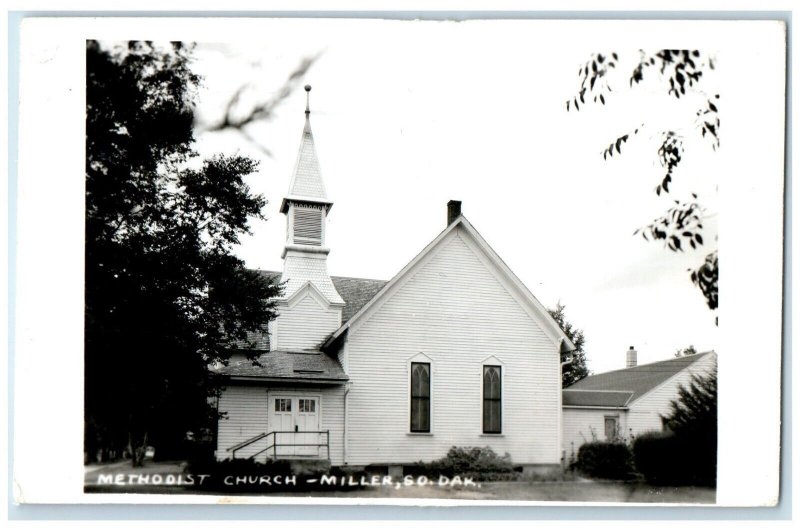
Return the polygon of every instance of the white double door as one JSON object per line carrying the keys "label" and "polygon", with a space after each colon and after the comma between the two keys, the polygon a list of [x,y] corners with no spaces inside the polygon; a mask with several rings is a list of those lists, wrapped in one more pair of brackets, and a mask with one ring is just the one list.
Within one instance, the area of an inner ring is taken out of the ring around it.
{"label": "white double door", "polygon": [[277,445],[275,450],[270,450],[268,454],[279,457],[323,457],[319,443],[325,443],[324,434],[316,433],[320,431],[320,401],[319,396],[292,395],[270,394],[270,405],[269,431],[275,432],[274,441]]}

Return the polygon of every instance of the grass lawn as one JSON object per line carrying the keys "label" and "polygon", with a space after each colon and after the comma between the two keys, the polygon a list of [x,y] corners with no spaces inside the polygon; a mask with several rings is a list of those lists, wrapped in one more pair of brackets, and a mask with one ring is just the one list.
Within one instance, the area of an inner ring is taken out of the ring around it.
{"label": "grass lawn", "polygon": [[[641,503],[714,504],[716,498],[715,489],[699,487],[654,487],[640,483],[576,481],[564,482],[517,482],[492,482],[482,483],[479,488],[459,488],[431,486],[418,486],[397,489],[390,487],[367,488],[348,492],[336,491],[315,493],[316,496],[367,498],[407,498],[481,500],[593,502],[624,503]],[[291,492],[279,494],[283,496],[308,496],[308,493]]]}
{"label": "grass lawn", "polygon": [[[716,495],[715,489],[699,487],[654,487],[643,483],[629,482],[593,481],[580,479],[575,481],[563,481],[535,482],[531,481],[485,482],[470,487],[427,485],[366,487],[348,490],[325,489],[311,492],[307,490],[288,488],[280,492],[273,492],[264,495],[297,497],[376,498],[406,498],[484,500],[604,502],[615,503],[673,503],[714,504]],[[144,467],[133,469],[128,461],[104,465],[94,465],[86,467],[85,492],[120,493],[180,494],[205,494],[230,496],[232,492],[210,492],[185,485],[152,485],[153,478],[157,476],[164,478],[182,476],[182,465],[178,462],[155,463],[147,460]],[[119,477],[126,479],[130,476],[148,476],[148,484],[139,484],[135,481],[126,481],[124,485],[101,483],[100,478]]]}

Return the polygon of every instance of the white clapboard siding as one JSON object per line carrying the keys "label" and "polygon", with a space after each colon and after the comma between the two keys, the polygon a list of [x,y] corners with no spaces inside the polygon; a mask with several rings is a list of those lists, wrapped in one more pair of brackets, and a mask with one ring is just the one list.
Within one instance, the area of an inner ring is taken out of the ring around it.
{"label": "white clapboard siding", "polygon": [[[233,384],[228,384],[220,395],[218,410],[223,416],[218,420],[217,449],[217,459],[223,459],[231,457],[227,449],[252,437],[268,431],[267,391],[266,387],[250,386],[241,386]],[[263,443],[248,447],[248,449],[237,452],[237,457],[246,457],[264,448]]]}
{"label": "white clapboard siding", "polygon": [[308,292],[289,308],[279,308],[279,314],[273,326],[273,339],[275,343],[274,349],[283,350],[308,349],[317,349],[331,333],[336,330],[340,323],[340,310],[336,308],[326,309],[312,294]]}
{"label": "white clapboard siding", "polygon": [[[493,267],[479,257],[480,250],[464,230],[460,229],[449,234],[411,276],[350,334],[347,341],[346,365],[353,385],[348,402],[348,464],[405,463],[442,458],[451,446],[489,446],[501,454],[508,452],[516,463],[554,464],[559,462],[560,381],[558,349],[536,321],[500,282]],[[409,434],[409,388],[408,359],[421,353],[432,360],[432,434]],[[482,363],[492,355],[502,362],[503,435],[482,435]]]}
{"label": "white clapboard siding", "polygon": [[616,409],[590,409],[565,407],[563,411],[563,435],[562,440],[564,455],[569,459],[573,454],[577,456],[579,448],[585,443],[595,440],[602,441],[606,440],[604,430],[606,416],[615,416],[619,418],[618,429],[621,436],[628,435],[627,411]]}
{"label": "white clapboard siding", "polygon": [[[231,453],[227,449],[250,438],[275,429],[268,424],[270,396],[275,394],[308,397],[319,397],[320,431],[330,430],[330,457],[333,465],[343,465],[344,386],[308,387],[270,387],[266,385],[241,385],[233,383],[227,385],[219,400],[219,411],[227,414],[218,422],[217,459],[231,458]],[[266,448],[273,441],[270,437],[237,452],[237,458],[246,458]],[[324,447],[320,448],[319,456],[323,458],[327,457]],[[261,461],[266,460],[267,454],[263,453],[257,458]]]}
{"label": "white clapboard siding", "polygon": [[630,431],[635,434],[653,430],[659,431],[663,428],[660,415],[664,415],[670,412],[670,402],[678,398],[678,390],[680,385],[688,386],[693,374],[704,375],[709,373],[713,368],[716,361],[716,354],[710,353],[703,356],[683,370],[654,389],[631,403],[628,418],[628,426]]}

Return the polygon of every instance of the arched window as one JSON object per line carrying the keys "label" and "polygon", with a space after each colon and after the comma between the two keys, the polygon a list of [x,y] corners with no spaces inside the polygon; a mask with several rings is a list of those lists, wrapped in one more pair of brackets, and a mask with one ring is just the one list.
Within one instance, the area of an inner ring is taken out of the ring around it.
{"label": "arched window", "polygon": [[430,391],[431,387],[430,372],[430,363],[411,363],[411,397],[410,432],[430,432]]}
{"label": "arched window", "polygon": [[502,430],[502,420],[501,367],[493,365],[485,365],[483,372],[483,432],[490,434],[499,434]]}

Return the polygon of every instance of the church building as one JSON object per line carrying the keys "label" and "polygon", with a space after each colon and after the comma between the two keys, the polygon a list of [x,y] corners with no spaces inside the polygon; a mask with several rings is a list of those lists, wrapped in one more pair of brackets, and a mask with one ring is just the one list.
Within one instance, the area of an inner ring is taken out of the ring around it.
{"label": "church building", "polygon": [[[499,454],[509,453],[514,464],[531,467],[559,466],[562,455],[561,353],[573,350],[573,345],[539,302],[494,251],[462,213],[460,201],[449,201],[442,230],[389,281],[331,276],[327,268],[326,219],[333,205],[327,194],[317,157],[307,104],[300,146],[289,189],[279,208],[287,220],[282,272],[261,272],[284,282],[285,290],[277,305],[279,316],[262,332],[241,343],[229,364],[212,368],[225,380],[218,402],[217,458],[290,459],[322,459],[334,466],[402,465],[442,458],[452,446],[490,447]],[[257,364],[246,358],[247,351],[257,351]]]}

